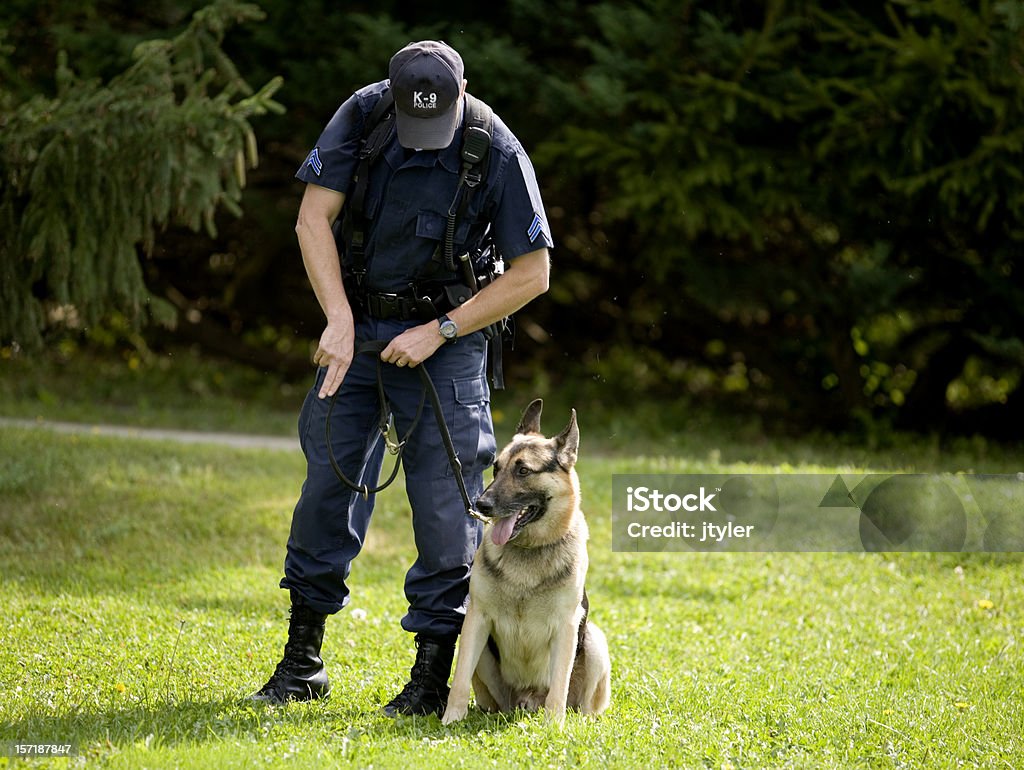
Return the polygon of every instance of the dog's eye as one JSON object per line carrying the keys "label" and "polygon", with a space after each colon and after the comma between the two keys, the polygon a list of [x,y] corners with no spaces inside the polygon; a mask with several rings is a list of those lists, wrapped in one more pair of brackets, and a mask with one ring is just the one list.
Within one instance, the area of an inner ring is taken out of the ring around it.
{"label": "dog's eye", "polygon": [[532,473],[531,469],[523,465],[519,465],[516,470],[517,475],[522,476],[526,476]]}

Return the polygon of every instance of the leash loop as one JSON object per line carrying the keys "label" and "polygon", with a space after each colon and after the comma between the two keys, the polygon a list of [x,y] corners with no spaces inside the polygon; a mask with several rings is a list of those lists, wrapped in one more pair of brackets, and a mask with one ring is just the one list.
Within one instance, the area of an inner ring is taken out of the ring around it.
{"label": "leash loop", "polygon": [[346,487],[363,496],[364,500],[388,487],[396,479],[399,468],[403,462],[403,453],[409,439],[419,423],[428,397],[434,412],[436,423],[467,514],[474,519],[486,523],[488,519],[476,511],[470,499],[462,472],[462,466],[448,428],[436,388],[424,364],[415,367],[419,374],[423,388],[422,397],[415,416],[404,438],[399,439],[393,413],[390,409],[384,390],[383,375],[383,362],[379,355],[389,343],[385,340],[370,340],[359,344],[354,354],[373,354],[377,356],[377,373],[378,395],[381,411],[379,429],[389,452],[397,458],[388,479],[372,489],[367,483],[357,484],[349,479],[342,470],[336,460],[331,439],[331,416],[340,388],[332,395],[326,418],[325,430],[329,462],[336,476]]}

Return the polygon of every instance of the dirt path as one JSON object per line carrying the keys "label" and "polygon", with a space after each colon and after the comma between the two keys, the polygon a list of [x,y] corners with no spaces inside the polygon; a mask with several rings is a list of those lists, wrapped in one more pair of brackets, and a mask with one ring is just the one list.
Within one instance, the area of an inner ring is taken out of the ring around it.
{"label": "dirt path", "polygon": [[0,418],[0,428],[9,427],[39,429],[68,434],[80,434],[166,441],[191,444],[211,444],[243,448],[265,449],[283,451],[299,451],[298,439],[293,438],[237,433],[193,431],[156,428],[148,428],[12,418]]}

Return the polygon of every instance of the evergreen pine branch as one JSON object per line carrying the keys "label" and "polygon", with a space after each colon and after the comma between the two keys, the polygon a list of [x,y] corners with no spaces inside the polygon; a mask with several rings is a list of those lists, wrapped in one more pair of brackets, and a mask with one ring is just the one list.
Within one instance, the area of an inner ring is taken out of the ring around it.
{"label": "evergreen pine branch", "polygon": [[214,215],[221,207],[240,217],[246,166],[255,167],[259,157],[250,117],[284,109],[272,99],[282,81],[277,77],[255,91],[246,83],[220,46],[232,25],[262,18],[262,12],[250,4],[219,0],[196,13],[186,30],[171,40],[150,41],[137,47],[128,68],[106,84],[78,79],[61,55],[56,66],[57,97],[50,99],[37,96],[16,105],[3,120],[5,141],[0,152],[0,221],[8,224],[0,238],[3,287],[0,291],[0,342],[31,348],[41,345],[46,328],[73,320],[83,326],[93,325],[112,312],[120,312],[137,326],[149,320],[170,321],[169,306],[151,295],[145,284],[139,253],[151,253],[162,230],[174,224],[214,233]]}

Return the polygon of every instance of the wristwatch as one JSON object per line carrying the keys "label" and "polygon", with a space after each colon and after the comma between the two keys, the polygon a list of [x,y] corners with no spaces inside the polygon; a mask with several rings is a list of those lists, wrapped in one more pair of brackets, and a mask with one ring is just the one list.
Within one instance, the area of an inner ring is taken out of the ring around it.
{"label": "wristwatch", "polygon": [[447,343],[454,343],[458,334],[458,325],[446,314],[439,317],[439,333],[444,338]]}

